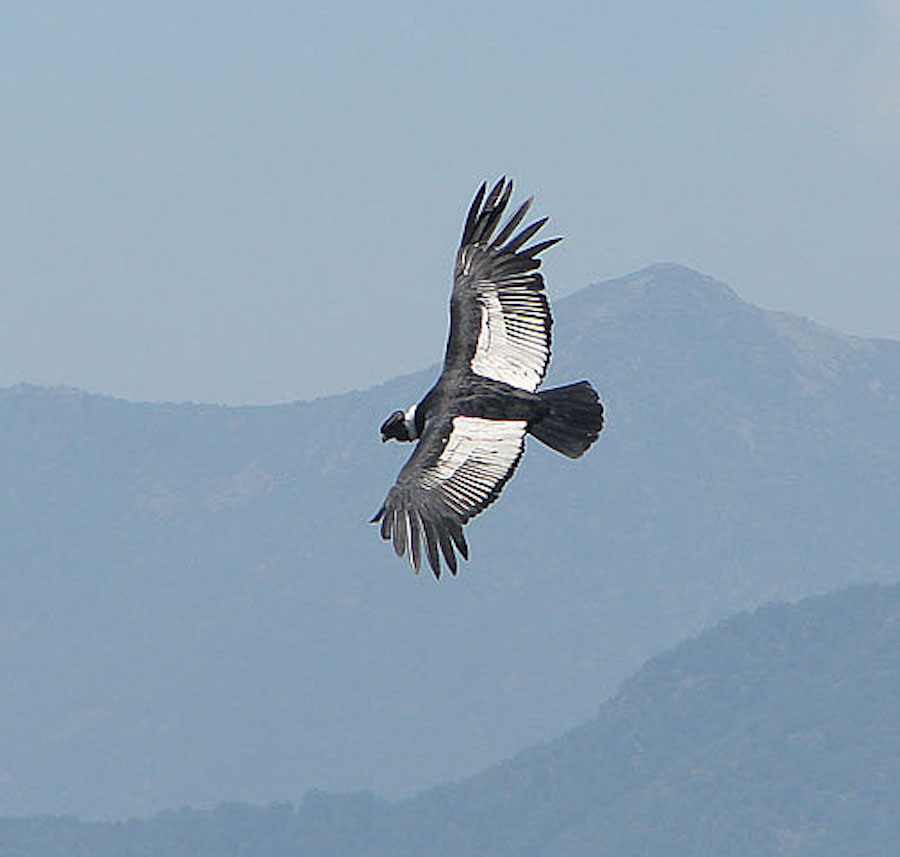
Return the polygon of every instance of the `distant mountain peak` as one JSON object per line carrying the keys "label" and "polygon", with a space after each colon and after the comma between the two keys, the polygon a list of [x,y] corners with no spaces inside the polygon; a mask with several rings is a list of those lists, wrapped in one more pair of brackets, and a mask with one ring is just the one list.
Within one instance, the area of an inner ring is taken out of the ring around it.
{"label": "distant mountain peak", "polygon": [[607,306],[610,311],[618,311],[627,306],[631,312],[643,312],[649,309],[665,311],[695,311],[699,309],[717,312],[727,309],[745,308],[749,306],[734,290],[724,283],[689,267],[676,263],[669,262],[654,264],[629,274],[594,283],[566,300]]}

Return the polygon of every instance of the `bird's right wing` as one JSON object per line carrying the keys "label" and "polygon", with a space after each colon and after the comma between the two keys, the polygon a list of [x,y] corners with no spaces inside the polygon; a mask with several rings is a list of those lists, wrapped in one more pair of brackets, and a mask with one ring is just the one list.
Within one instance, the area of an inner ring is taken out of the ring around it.
{"label": "bird's right wing", "polygon": [[467,560],[468,550],[462,528],[467,522],[493,502],[514,472],[523,452],[527,424],[526,420],[496,420],[459,415],[441,420],[430,420],[415,450],[399,473],[398,478],[372,522],[381,522],[381,537],[391,541],[398,556],[407,554],[416,573],[420,571],[423,539],[430,566],[437,578],[441,572],[439,549],[452,573],[457,574],[457,562],[453,547]]}
{"label": "bird's right wing", "polygon": [[531,392],[535,391],[543,379],[550,359],[552,317],[544,291],[544,279],[537,269],[541,266],[540,254],[561,239],[555,238],[524,246],[544,225],[547,218],[535,221],[514,235],[531,205],[531,198],[523,203],[496,234],[512,192],[512,182],[501,178],[486,196],[486,185],[482,185],[470,207],[456,261],[450,311],[451,319],[444,371],[452,373],[466,367],[475,373]]}

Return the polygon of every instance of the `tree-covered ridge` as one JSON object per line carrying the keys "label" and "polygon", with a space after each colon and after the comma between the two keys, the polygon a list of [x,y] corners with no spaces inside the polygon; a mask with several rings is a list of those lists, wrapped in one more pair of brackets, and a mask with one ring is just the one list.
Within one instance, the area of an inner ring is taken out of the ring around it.
{"label": "tree-covered ridge", "polygon": [[133,857],[193,857],[331,855],[463,857],[592,857],[598,855],[669,857],[673,854],[893,856],[900,833],[900,671],[900,585],[859,587],[789,605],[780,604],[738,615],[645,664],[590,723],[460,783],[431,789],[407,800],[391,803],[366,795],[309,794],[299,806],[224,804],[210,811],[165,812],[145,821],[104,824],[45,818],[0,821],[0,853],[5,857]]}

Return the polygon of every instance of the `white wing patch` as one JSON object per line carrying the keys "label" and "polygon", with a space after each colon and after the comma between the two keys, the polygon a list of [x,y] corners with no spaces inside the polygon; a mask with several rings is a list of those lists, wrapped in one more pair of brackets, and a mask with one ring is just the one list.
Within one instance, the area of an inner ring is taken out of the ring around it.
{"label": "white wing patch", "polygon": [[426,489],[439,489],[447,504],[458,514],[467,519],[481,509],[498,486],[502,484],[515,466],[521,454],[527,424],[526,420],[493,420],[468,416],[456,416],[452,422],[453,427],[443,451],[434,464],[422,472],[419,484]]}
{"label": "white wing patch", "polygon": [[531,392],[535,391],[543,379],[549,359],[550,352],[548,316],[549,312],[544,295],[526,284],[533,283],[533,275],[521,278],[504,280],[500,283],[484,282],[476,283],[476,292],[481,311],[481,323],[474,355],[470,365],[473,372]]}

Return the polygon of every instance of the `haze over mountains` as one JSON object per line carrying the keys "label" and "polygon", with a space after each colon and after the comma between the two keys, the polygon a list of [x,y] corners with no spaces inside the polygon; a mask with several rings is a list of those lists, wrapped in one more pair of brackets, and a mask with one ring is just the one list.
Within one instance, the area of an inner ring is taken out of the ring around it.
{"label": "haze over mountains", "polygon": [[837,857],[894,857],[900,832],[900,734],[900,585],[859,587],[734,617],[648,662],[590,722],[460,783],[433,788],[405,801],[390,803],[365,793],[338,795],[310,792],[297,808],[284,803],[261,807],[230,803],[207,810],[166,811],[147,821],[98,825],[58,818],[0,819],[0,852],[11,857],[42,857],[154,855],[177,857],[355,855],[362,857],[597,857],[669,857],[673,854],[725,854],[740,857],[830,855]]}
{"label": "haze over mountains", "polygon": [[467,774],[592,717],[604,699],[646,658],[738,609],[863,581],[894,580],[900,545],[896,516],[900,492],[900,343],[857,339],[746,304],[725,286],[682,267],[663,265],[594,286],[557,303],[552,383],[589,377],[607,405],[608,425],[593,452],[574,464],[533,443],[502,500],[468,529],[473,558],[456,580],[415,579],[366,525],[410,448],[380,445],[376,429],[387,412],[416,400],[433,378],[431,369],[360,393],[290,405],[248,408],[134,404],[62,389],[18,387],[0,391],[0,665],[11,692],[1,709],[0,814],[71,813],[87,817],[121,817],[184,804],[299,799],[310,787],[397,796]]}

